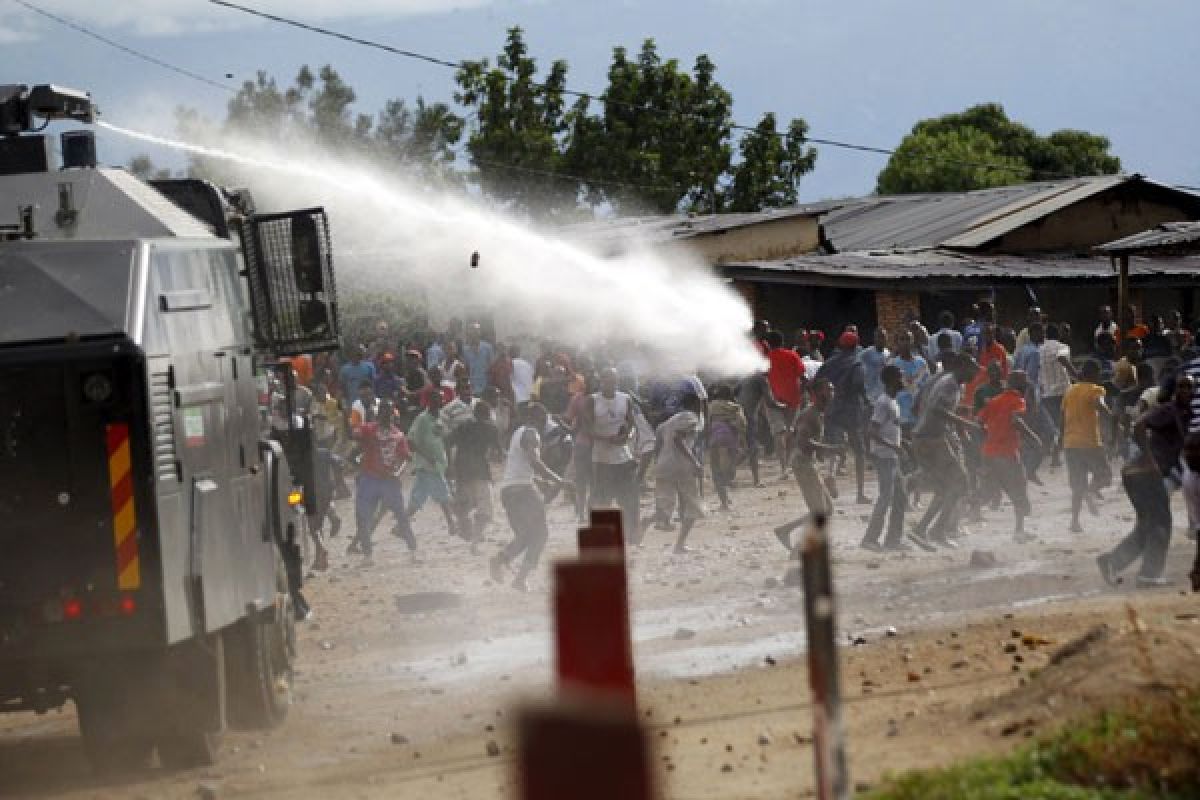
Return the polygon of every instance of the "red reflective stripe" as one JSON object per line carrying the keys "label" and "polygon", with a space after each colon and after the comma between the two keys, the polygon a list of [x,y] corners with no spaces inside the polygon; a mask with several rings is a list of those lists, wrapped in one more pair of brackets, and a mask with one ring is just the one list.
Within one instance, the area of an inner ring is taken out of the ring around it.
{"label": "red reflective stripe", "polygon": [[132,501],[133,497],[133,488],[132,475],[131,471],[125,473],[111,490],[112,504],[112,508],[114,516],[120,512],[126,504]]}
{"label": "red reflective stripe", "polygon": [[129,437],[129,429],[127,424],[123,423],[114,423],[108,425],[106,430],[107,450],[109,457],[113,456],[119,448]]}
{"label": "red reflective stripe", "polygon": [[106,435],[115,557],[116,563],[116,577],[118,588],[124,590],[140,588],[140,570],[136,513],[129,442],[129,426],[125,423],[115,423],[107,426]]}
{"label": "red reflective stripe", "polygon": [[118,573],[122,572],[138,559],[138,546],[136,532],[132,532],[117,548],[117,553]]}

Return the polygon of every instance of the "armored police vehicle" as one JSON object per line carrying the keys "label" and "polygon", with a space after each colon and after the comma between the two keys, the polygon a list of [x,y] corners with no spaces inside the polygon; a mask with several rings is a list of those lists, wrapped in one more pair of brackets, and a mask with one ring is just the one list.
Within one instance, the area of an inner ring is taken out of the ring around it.
{"label": "armored police vehicle", "polygon": [[167,768],[211,762],[221,730],[275,725],[288,711],[304,535],[293,475],[303,475],[312,456],[303,431],[264,436],[258,378],[280,357],[331,349],[337,345],[337,315],[327,221],[321,209],[256,216],[248,196],[195,180],[144,183],[123,170],[96,167],[95,141],[88,129],[61,134],[62,166],[52,164],[51,139],[34,132],[53,120],[95,121],[90,97],[74,90],[47,86],[0,86],[0,711],[47,711],[73,699],[86,751],[97,767],[121,767],[157,757]]}

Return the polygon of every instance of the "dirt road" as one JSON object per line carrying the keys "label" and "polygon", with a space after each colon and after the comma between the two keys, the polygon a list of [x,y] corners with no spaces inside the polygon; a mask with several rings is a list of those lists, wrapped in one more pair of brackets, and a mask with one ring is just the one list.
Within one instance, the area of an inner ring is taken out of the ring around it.
{"label": "dirt road", "polygon": [[[510,718],[517,702],[548,697],[552,689],[545,569],[528,595],[489,582],[485,560],[445,534],[436,510],[428,510],[416,521],[422,556],[416,564],[386,532],[372,568],[340,555],[348,536],[335,540],[335,567],[309,585],[317,619],[301,627],[296,703],[284,727],[265,735],[230,735],[219,767],[174,775],[151,772],[105,783],[89,776],[76,735],[73,712],[0,717],[0,795],[50,797],[193,797],[201,784],[226,796],[475,798],[512,796]],[[1031,488],[1035,511],[1029,527],[1039,541],[1018,546],[1012,543],[1010,510],[988,511],[959,550],[882,556],[856,548],[870,507],[854,505],[846,486],[838,503],[834,534],[840,622],[848,638],[844,670],[854,778],[873,782],[886,770],[931,763],[982,748],[1007,746],[1012,740],[967,724],[963,709],[981,696],[1010,689],[1022,674],[995,642],[1018,624],[1062,642],[1100,618],[1119,619],[1127,601],[1165,618],[1197,604],[1181,592],[1195,543],[1176,537],[1167,573],[1177,588],[1150,592],[1104,587],[1093,559],[1131,526],[1133,513],[1119,489],[1109,489],[1099,517],[1085,518],[1086,534],[1068,534],[1065,474],[1047,470],[1047,489]],[[780,586],[787,556],[769,529],[802,509],[799,490],[768,470],[766,489],[736,489],[734,512],[714,512],[694,531],[692,555],[670,553],[671,534],[649,532],[646,545],[630,554],[637,665],[644,713],[658,747],[666,797],[790,797],[809,780],[807,688],[800,655],[804,648],[800,590]],[[551,512],[552,539],[545,563],[573,553],[574,515],[558,504]],[[969,566],[971,550],[991,551],[997,562],[987,569]],[[508,538],[504,522],[494,526],[487,555]],[[863,648],[848,644],[857,635],[869,641]],[[500,755],[488,756],[488,742],[496,742]],[[1031,652],[1028,667],[1044,656]]]}

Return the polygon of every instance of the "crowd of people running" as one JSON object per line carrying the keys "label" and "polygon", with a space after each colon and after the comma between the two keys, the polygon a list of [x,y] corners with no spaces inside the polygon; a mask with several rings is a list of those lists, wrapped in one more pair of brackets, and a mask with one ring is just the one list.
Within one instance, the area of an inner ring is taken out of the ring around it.
{"label": "crowd of people running", "polygon": [[[674,552],[686,555],[691,529],[706,515],[705,486],[709,483],[722,510],[730,509],[739,469],[747,469],[750,484],[762,487],[761,460],[777,460],[784,478],[798,482],[806,512],[773,531],[787,551],[793,551],[793,533],[815,515],[831,515],[840,477],[852,475],[856,503],[874,506],[859,546],[877,552],[957,548],[986,510],[1011,504],[1015,543],[1036,540],[1024,524],[1034,509],[1028,489],[1064,465],[1070,496],[1070,532],[1083,532],[1085,509],[1095,516],[1114,480],[1114,464],[1136,518],[1132,531],[1096,561],[1103,579],[1114,585],[1137,562],[1136,586],[1161,587],[1172,533],[1171,492],[1182,491],[1192,539],[1200,523],[1200,349],[1177,313],[1120,330],[1109,307],[1100,308],[1088,353],[1071,352],[1072,331],[1033,307],[1022,325],[1002,325],[990,303],[981,301],[962,324],[943,311],[933,334],[913,314],[896,330],[875,329],[867,343],[853,323],[833,334],[798,330],[790,339],[761,320],[750,334],[764,358],[762,370],[742,377],[711,379],[654,369],[634,344],[578,348],[542,341],[535,354],[489,340],[480,325],[453,322],[447,332],[399,341],[384,322],[344,353],[290,359],[290,377],[277,373],[268,389],[278,425],[285,385],[295,386],[290,410],[309,421],[319,447],[315,497],[309,499],[318,571],[328,568],[327,542],[342,528],[333,499],[354,495],[355,520],[347,551],[371,560],[374,530],[391,512],[393,531],[416,556],[419,545],[409,520],[431,502],[440,509],[447,531],[477,553],[495,519],[493,492],[497,492],[514,539],[488,559],[492,579],[525,590],[549,535],[545,506],[559,498],[572,505],[582,525],[590,507],[618,506],[631,544],[639,545],[648,528],[676,532]],[[653,485],[654,514],[641,518],[639,497]],[[867,471],[874,471],[878,497],[867,497]],[[1200,592],[1200,548],[1190,582]]]}

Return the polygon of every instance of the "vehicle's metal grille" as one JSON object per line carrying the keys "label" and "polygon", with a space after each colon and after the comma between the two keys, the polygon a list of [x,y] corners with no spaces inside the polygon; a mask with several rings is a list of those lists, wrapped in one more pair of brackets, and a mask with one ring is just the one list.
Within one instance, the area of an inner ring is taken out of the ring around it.
{"label": "vehicle's metal grille", "polygon": [[255,215],[238,223],[251,297],[256,343],[260,349],[283,356],[337,349],[339,345],[337,304],[328,221],[323,210],[319,208],[275,214]]}
{"label": "vehicle's metal grille", "polygon": [[172,381],[170,370],[150,373],[150,394],[153,423],[152,428],[155,476],[160,481],[176,481],[180,480],[176,447],[173,411],[171,399]]}

